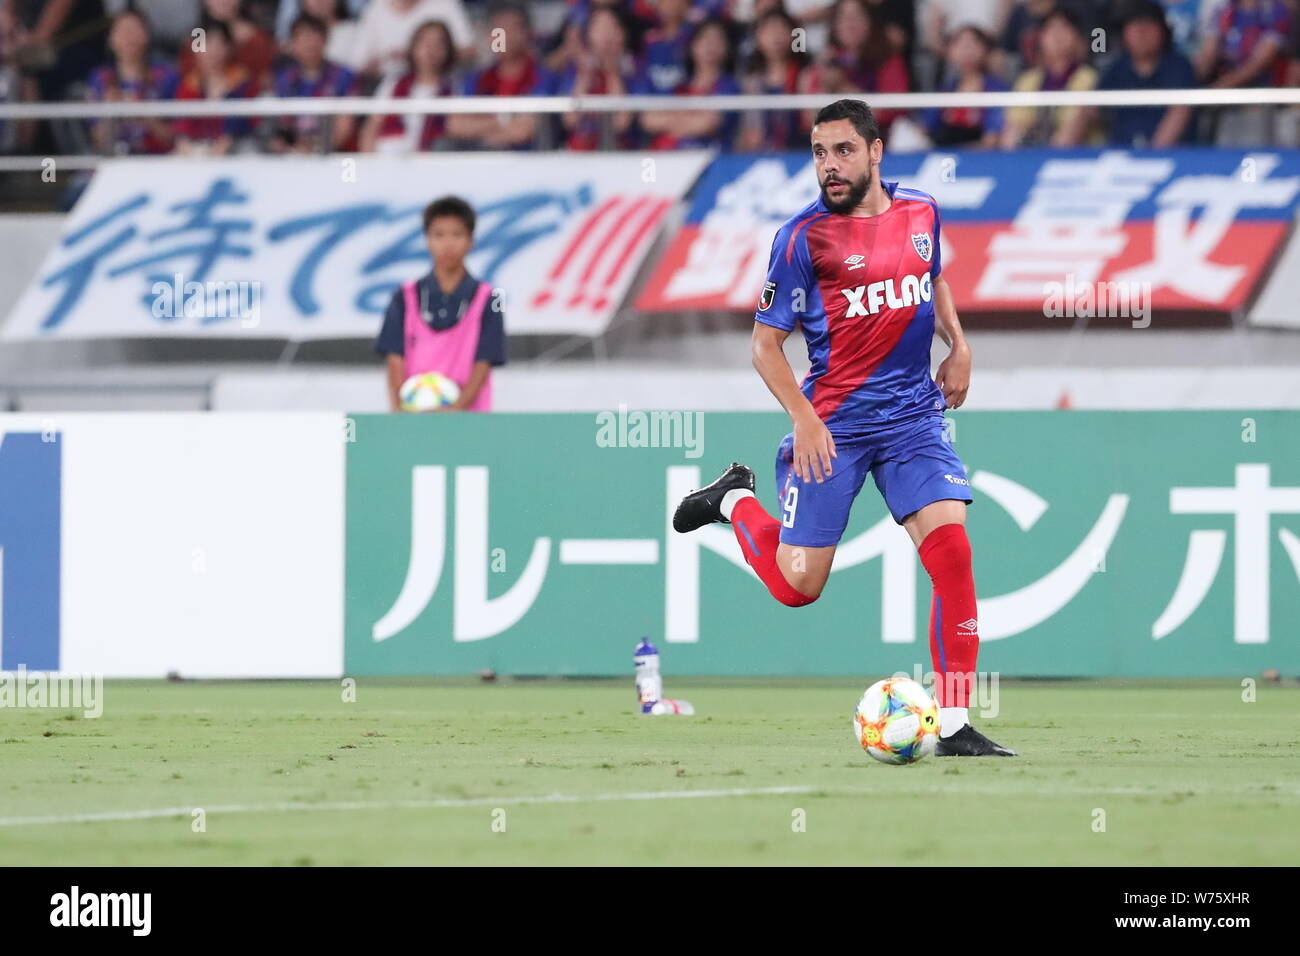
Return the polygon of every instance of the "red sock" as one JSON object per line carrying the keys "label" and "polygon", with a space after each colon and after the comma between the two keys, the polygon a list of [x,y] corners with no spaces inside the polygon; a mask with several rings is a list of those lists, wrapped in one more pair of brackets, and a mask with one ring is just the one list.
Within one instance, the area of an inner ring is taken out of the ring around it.
{"label": "red sock", "polygon": [[755,497],[745,496],[734,506],[730,520],[745,559],[775,598],[783,604],[793,607],[804,606],[817,600],[796,590],[785,578],[776,558],[781,523],[768,514]]}
{"label": "red sock", "polygon": [[933,583],[930,641],[933,667],[939,678],[936,682],[936,699],[941,707],[967,707],[979,648],[976,600],[972,569],[971,549],[964,527],[959,524],[946,524],[935,529],[920,543],[919,556]]}

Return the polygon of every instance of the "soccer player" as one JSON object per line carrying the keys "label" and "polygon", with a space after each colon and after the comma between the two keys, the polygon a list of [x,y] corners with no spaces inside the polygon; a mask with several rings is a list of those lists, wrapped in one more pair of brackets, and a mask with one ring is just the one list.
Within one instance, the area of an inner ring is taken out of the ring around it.
{"label": "soccer player", "polygon": [[[978,649],[976,600],[965,520],[971,496],[965,468],[944,436],[944,409],[961,407],[969,386],[971,358],[946,281],[941,277],[938,209],[932,196],[879,179],[884,144],[871,110],[862,101],[843,99],[824,107],[816,116],[810,139],[822,196],[780,227],[773,242],[768,276],[757,307],[752,341],[753,365],[794,423],[775,456],[780,519],[770,515],[756,499],[754,471],[735,462],[715,482],[684,497],[674,514],[674,529],[685,534],[711,522],[730,523],[747,562],[777,600],[794,608],[812,603],[822,593],[853,502],[870,472],[894,517],[910,536],[933,583],[930,641],[941,723],[936,753],[941,756],[1014,756],[969,725],[968,706]],[[801,385],[796,381],[782,347],[797,322],[802,326],[812,367]],[[951,351],[930,379],[930,348],[936,327]]]}

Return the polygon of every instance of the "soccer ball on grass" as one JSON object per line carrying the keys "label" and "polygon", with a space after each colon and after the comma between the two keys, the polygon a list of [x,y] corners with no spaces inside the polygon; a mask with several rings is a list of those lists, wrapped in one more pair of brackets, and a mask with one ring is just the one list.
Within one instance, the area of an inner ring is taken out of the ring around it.
{"label": "soccer ball on grass", "polygon": [[911,764],[935,752],[940,726],[937,703],[920,683],[906,677],[893,677],[876,682],[867,689],[858,704],[853,721],[854,736],[870,756],[884,763],[897,764]]}

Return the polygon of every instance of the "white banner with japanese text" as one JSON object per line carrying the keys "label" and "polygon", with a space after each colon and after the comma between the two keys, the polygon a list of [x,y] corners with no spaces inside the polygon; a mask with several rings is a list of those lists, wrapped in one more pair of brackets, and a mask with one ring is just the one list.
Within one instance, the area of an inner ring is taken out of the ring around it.
{"label": "white banner with japanese text", "polygon": [[688,152],[650,157],[629,154],[567,155],[482,154],[177,160],[125,159],[104,164],[65,222],[60,240],[17,301],[3,332],[6,340],[78,339],[110,337],[257,337],[287,339],[364,338],[376,335],[385,309],[399,283],[424,275],[431,265],[421,228],[421,209],[436,196],[459,195],[475,208],[478,219],[468,270],[494,285],[509,333],[600,334],[612,319],[671,205],[682,197],[708,162],[709,153]]}

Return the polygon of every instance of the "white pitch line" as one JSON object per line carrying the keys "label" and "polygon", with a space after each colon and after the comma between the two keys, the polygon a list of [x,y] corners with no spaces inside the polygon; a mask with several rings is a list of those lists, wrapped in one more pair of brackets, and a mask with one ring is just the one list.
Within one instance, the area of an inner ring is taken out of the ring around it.
{"label": "white pitch line", "polygon": [[1029,797],[1136,796],[1158,798],[1189,794],[1193,797],[1231,796],[1240,797],[1300,797],[1300,789],[1259,790],[1207,789],[1189,785],[1187,789],[1152,790],[1135,787],[1026,789],[1018,785],[1003,787],[954,787],[938,784],[928,787],[880,790],[866,788],[850,790],[805,786],[575,794],[554,794],[425,800],[332,802],[313,803],[291,802],[176,807],[45,816],[0,818],[0,828],[77,823],[111,822],[186,817],[199,808],[210,814],[242,814],[304,812],[338,812],[406,809],[446,809],[554,804],[569,804],[786,795],[813,796],[831,798],[894,798],[940,796],[1004,796]]}
{"label": "white pitch line", "polygon": [[130,811],[114,811],[48,816],[0,818],[0,827],[10,827],[74,823],[115,822],[190,816],[195,809],[202,809],[208,814],[264,813],[409,809],[444,809],[551,804],[570,804],[677,799],[690,799],[782,795],[804,795],[818,792],[818,788],[807,786],[719,789],[585,794],[553,794],[511,797],[507,796],[455,799],[316,803],[288,802],[161,808]]}

